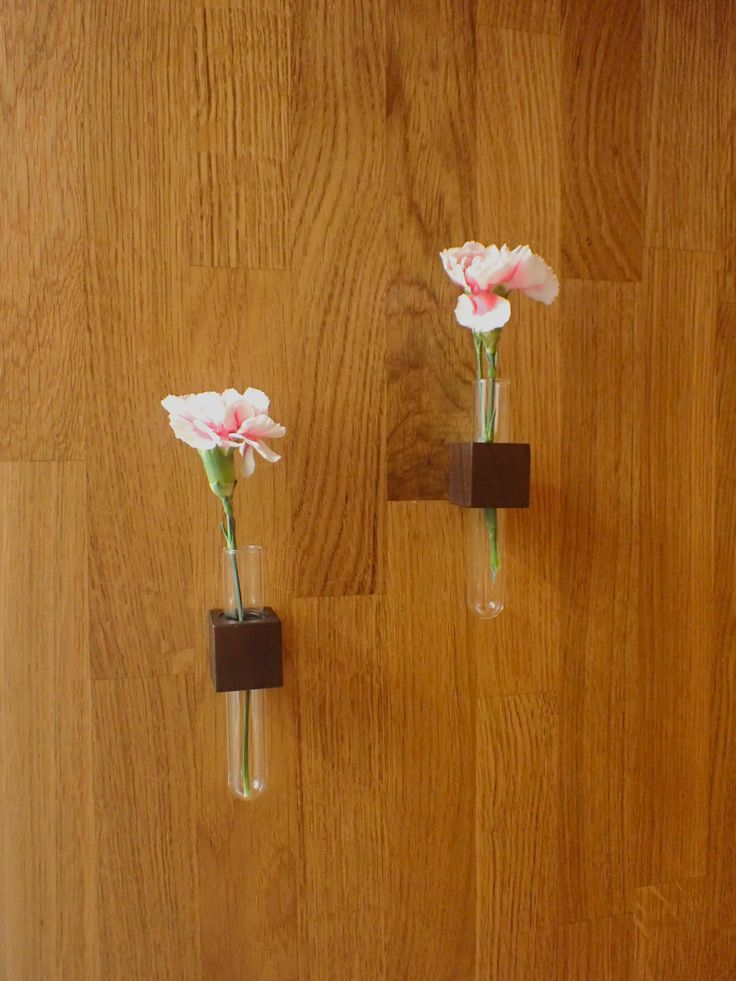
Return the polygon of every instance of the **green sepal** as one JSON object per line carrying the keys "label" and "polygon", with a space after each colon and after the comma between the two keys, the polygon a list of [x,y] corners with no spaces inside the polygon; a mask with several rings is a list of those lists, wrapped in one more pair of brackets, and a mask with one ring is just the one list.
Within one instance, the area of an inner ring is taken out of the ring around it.
{"label": "green sepal", "polygon": [[502,327],[480,335],[483,345],[486,351],[489,356],[495,356],[497,352],[498,346],[501,337]]}
{"label": "green sepal", "polygon": [[198,450],[199,454],[204,466],[210,488],[215,495],[222,500],[231,498],[237,483],[234,449],[215,448],[208,450]]}

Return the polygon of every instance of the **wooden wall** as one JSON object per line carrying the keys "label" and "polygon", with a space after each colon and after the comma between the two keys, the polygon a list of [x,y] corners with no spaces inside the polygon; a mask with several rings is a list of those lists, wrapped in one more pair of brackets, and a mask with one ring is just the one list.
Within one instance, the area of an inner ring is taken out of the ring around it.
{"label": "wooden wall", "polygon": [[[188,979],[412,981],[679,981],[736,978],[736,503],[736,207],[734,154],[736,7],[726,0],[125,0],[0,0],[0,336],[0,843],[0,975],[9,981]],[[269,548],[270,600],[284,617],[287,686],[275,696],[272,791],[254,804],[236,803],[225,787],[224,706],[206,679],[205,610],[218,601],[218,511],[194,453],[173,440],[158,402],[162,395],[235,385],[264,387],[288,430],[283,463],[237,489],[242,535]],[[508,610],[495,622],[466,615],[460,513],[443,502],[446,440],[467,433],[473,345],[451,316],[456,294],[439,267],[438,250],[467,239],[532,243],[562,275],[559,303],[547,309],[518,298],[502,344],[503,373],[513,380],[513,435],[534,445],[533,509],[510,517]]]}

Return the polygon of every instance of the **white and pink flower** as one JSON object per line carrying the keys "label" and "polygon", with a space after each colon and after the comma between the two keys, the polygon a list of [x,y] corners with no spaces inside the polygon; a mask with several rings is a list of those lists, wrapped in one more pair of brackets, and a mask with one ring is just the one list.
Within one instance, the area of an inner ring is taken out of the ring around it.
{"label": "white and pink flower", "polygon": [[467,242],[463,247],[444,250],[440,254],[445,270],[454,283],[464,290],[456,305],[455,314],[459,323],[477,333],[485,333],[502,328],[510,318],[511,309],[507,296],[514,290],[524,293],[532,299],[548,304],[553,302],[559,291],[559,283],[555,274],[547,264],[526,245],[510,250],[505,244],[499,249],[496,245],[485,246],[476,242]]}
{"label": "white and pink flower", "polygon": [[206,392],[184,396],[169,396],[162,400],[162,406],[169,414],[169,422],[176,436],[188,445],[198,450],[235,449],[242,454],[244,476],[250,476],[255,468],[254,452],[273,464],[281,458],[267,444],[264,440],[283,437],[286,431],[284,427],[272,420],[268,414],[270,399],[261,391],[250,387],[242,394],[234,389],[228,389],[222,393]]}

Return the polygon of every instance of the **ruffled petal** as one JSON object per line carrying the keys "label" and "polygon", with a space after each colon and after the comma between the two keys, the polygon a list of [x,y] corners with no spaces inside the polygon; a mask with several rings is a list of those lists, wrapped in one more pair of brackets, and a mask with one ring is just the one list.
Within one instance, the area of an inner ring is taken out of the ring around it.
{"label": "ruffled petal", "polygon": [[518,260],[513,272],[505,283],[508,289],[523,292],[530,298],[547,304],[552,303],[559,293],[559,282],[556,275],[540,256],[533,254],[527,245],[514,251],[518,254]]}
{"label": "ruffled petal", "polygon": [[440,253],[441,260],[446,273],[453,282],[463,290],[467,287],[464,268],[458,261],[454,254],[454,250],[446,250]]}
{"label": "ruffled petal", "polygon": [[253,449],[250,445],[246,446],[241,446],[241,451],[243,459],[243,475],[247,478],[253,475],[255,468],[255,459]]}
{"label": "ruffled petal", "polygon": [[460,325],[468,328],[477,333],[484,333],[501,328],[507,323],[510,317],[511,309],[508,300],[493,293],[483,293],[472,295],[461,295],[458,299],[455,311],[456,319]]}
{"label": "ruffled petal", "polygon": [[255,414],[260,414],[267,413],[270,403],[270,399],[263,391],[248,387],[242,397],[252,408]]}
{"label": "ruffled petal", "polygon": [[179,416],[170,416],[170,425],[176,437],[195,449],[212,449],[220,444],[215,433],[197,425],[192,421]]}
{"label": "ruffled petal", "polygon": [[286,435],[286,429],[266,415],[261,414],[248,419],[240,426],[239,431],[240,435],[256,439],[265,438],[280,438]]}
{"label": "ruffled petal", "polygon": [[261,441],[252,444],[255,451],[266,460],[271,463],[276,463],[282,458],[271,449],[268,445]]}

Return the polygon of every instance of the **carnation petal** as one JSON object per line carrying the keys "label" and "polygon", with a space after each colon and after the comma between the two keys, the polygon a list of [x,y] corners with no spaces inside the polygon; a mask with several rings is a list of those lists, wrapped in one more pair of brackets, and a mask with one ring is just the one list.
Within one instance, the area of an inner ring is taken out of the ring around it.
{"label": "carnation petal", "polygon": [[271,449],[268,445],[261,441],[253,444],[253,449],[266,460],[271,463],[276,463],[281,459],[280,455]]}
{"label": "carnation petal", "polygon": [[170,425],[176,437],[195,449],[212,449],[218,445],[218,441],[216,435],[209,431],[203,431],[194,426],[191,420],[184,419],[180,416],[172,416],[170,419]]}
{"label": "carnation petal", "polygon": [[453,282],[462,289],[466,288],[465,272],[453,253],[456,250],[446,250],[440,253],[441,260],[446,273]]}
{"label": "carnation petal", "polygon": [[559,282],[556,275],[541,257],[532,253],[527,245],[514,250],[519,260],[512,275],[505,283],[508,289],[523,292],[530,298],[548,304],[554,301],[559,291]]}
{"label": "carnation petal", "polygon": [[511,308],[508,300],[493,293],[483,293],[482,297],[476,296],[461,295],[458,299],[455,311],[456,319],[460,325],[468,328],[477,333],[483,333],[503,327],[510,318]]}
{"label": "carnation petal", "polygon": [[241,426],[239,430],[240,434],[250,438],[260,439],[261,438],[280,438],[286,435],[286,429],[266,415],[262,414],[247,419]]}
{"label": "carnation petal", "polygon": [[263,413],[267,413],[270,403],[269,397],[262,391],[258,389],[248,387],[243,395],[243,399],[252,407],[256,414]]}
{"label": "carnation petal", "polygon": [[553,270],[549,270],[543,281],[537,285],[527,287],[524,291],[529,298],[543,303],[549,305],[556,299],[559,293],[559,281]]}
{"label": "carnation petal", "polygon": [[253,449],[250,445],[246,446],[244,445],[241,449],[243,460],[243,475],[247,478],[253,475],[255,468],[255,459]]}

